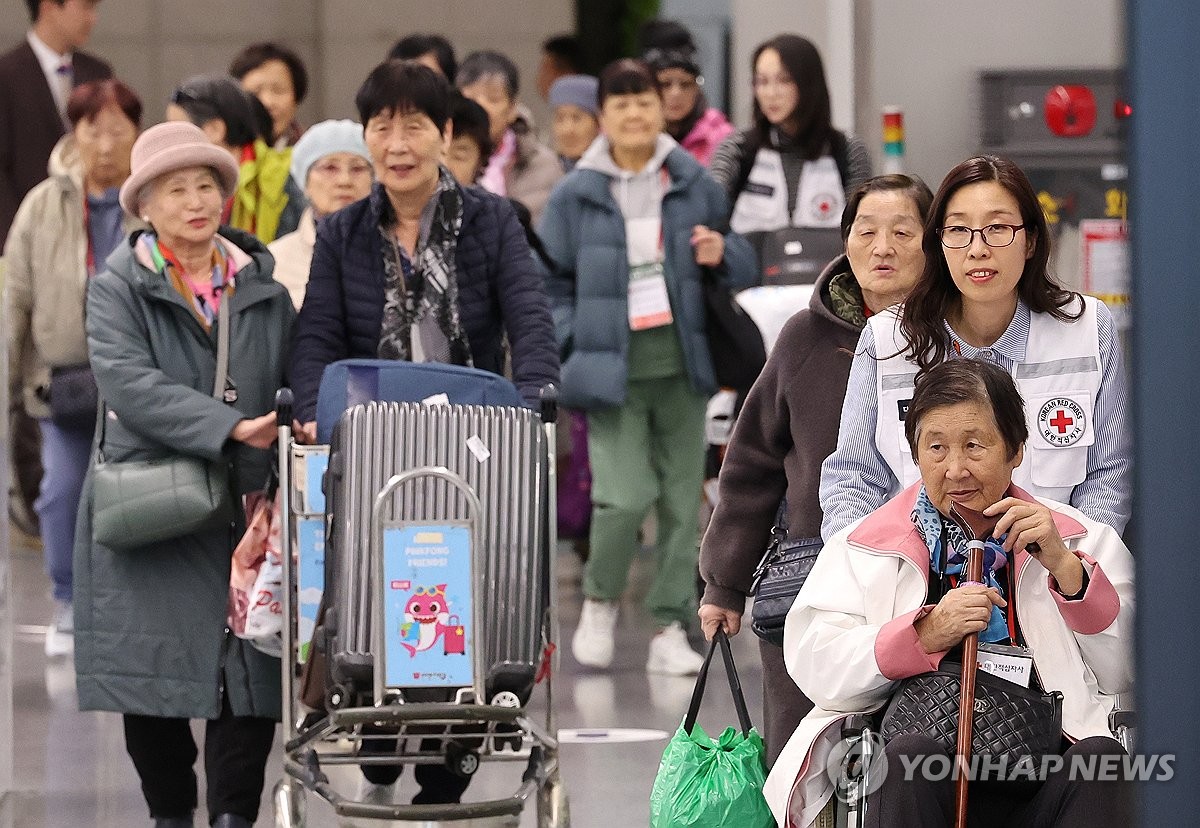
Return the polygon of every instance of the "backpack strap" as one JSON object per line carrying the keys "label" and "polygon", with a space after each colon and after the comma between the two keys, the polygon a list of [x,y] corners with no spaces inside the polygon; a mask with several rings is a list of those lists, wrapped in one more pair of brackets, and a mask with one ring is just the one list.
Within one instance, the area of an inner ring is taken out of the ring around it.
{"label": "backpack strap", "polygon": [[849,190],[850,176],[849,145],[847,136],[842,132],[836,129],[831,132],[830,141],[831,151],[845,190]]}
{"label": "backpack strap", "polygon": [[[734,203],[744,189],[755,162],[759,146],[755,133],[753,129],[745,131],[742,145],[743,151],[740,159],[733,199]],[[845,133],[835,129],[830,134],[830,151],[839,173],[844,189],[849,190],[850,174],[849,142]]]}
{"label": "backpack strap", "polygon": [[751,128],[742,133],[742,153],[739,162],[738,174],[732,191],[731,210],[746,186],[755,163],[760,144],[755,130]]}

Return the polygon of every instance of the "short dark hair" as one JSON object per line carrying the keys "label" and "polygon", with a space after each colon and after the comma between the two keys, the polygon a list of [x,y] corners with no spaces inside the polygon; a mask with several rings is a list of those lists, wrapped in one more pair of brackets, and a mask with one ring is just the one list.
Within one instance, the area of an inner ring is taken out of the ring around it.
{"label": "short dark hair", "polygon": [[[798,93],[797,104],[787,119],[793,121],[797,131],[795,136],[806,160],[814,160],[827,153],[833,132],[830,98],[821,56],[814,44],[806,38],[793,34],[780,34],[761,44],[754,50],[751,66],[752,76],[756,69],[758,59],[765,50],[771,49],[777,52],[784,67],[796,85]],[[769,144],[772,125],[761,109],[755,95],[753,103],[753,115],[758,142],[762,147]]]}
{"label": "short dark hair", "polygon": [[661,97],[661,88],[656,74],[649,64],[642,60],[627,58],[623,58],[612,62],[603,69],[599,77],[598,94],[598,104],[602,109],[607,98],[612,95],[635,94],[653,91]]}
{"label": "short dark hair", "polygon": [[546,54],[552,56],[559,65],[569,74],[579,74],[582,64],[582,50],[578,38],[569,34],[561,34],[546,39],[542,44],[542,51]]}
{"label": "short dark hair", "polygon": [[457,74],[457,62],[453,46],[447,38],[435,33],[415,33],[406,36],[397,41],[389,51],[388,59],[415,60],[427,54],[433,54],[445,78],[451,83]]}
{"label": "short dark hair", "polygon": [[454,138],[463,137],[470,139],[478,146],[482,163],[486,164],[493,151],[490,135],[490,122],[488,114],[481,105],[467,98],[457,91],[452,91],[451,95],[450,118]]}
{"label": "short dark hair", "polygon": [[450,88],[446,79],[429,67],[413,61],[391,60],[380,64],[372,70],[358,90],[355,99],[361,122],[364,126],[377,115],[384,112],[418,112],[426,114],[442,133],[450,116]]}
{"label": "short dark hair", "polygon": [[110,105],[116,105],[135,127],[140,129],[143,110],[143,105],[136,92],[123,82],[113,78],[84,83],[75,88],[70,95],[66,109],[68,119],[73,127],[78,125],[80,121],[93,119],[101,110]]}
{"label": "short dark hair", "polygon": [[654,19],[643,24],[638,33],[638,46],[641,57],[649,63],[656,72],[672,68],[679,68],[697,76],[701,75],[697,55],[697,48],[689,30],[678,21]]}
{"label": "short dark hair", "polygon": [[[40,15],[40,8],[41,0],[26,0],[26,5],[32,22],[36,23]],[[51,0],[60,6],[65,5],[65,0]]]}
{"label": "short dark hair", "polygon": [[[1028,239],[1033,242],[1033,253],[1025,263],[1017,288],[1018,296],[1033,312],[1046,313],[1062,321],[1072,321],[1082,314],[1083,304],[1078,294],[1059,285],[1049,273],[1050,235],[1044,212],[1028,178],[1020,167],[1010,159],[994,156],[976,156],[959,164],[947,174],[935,196],[925,225],[922,241],[926,259],[923,272],[906,301],[901,328],[908,345],[906,350],[923,371],[942,361],[948,354],[943,322],[954,303],[961,295],[950,273],[940,235],[949,200],[962,187],[979,182],[996,182],[1016,199]],[[1067,306],[1077,306],[1079,311],[1071,312]]]}
{"label": "short dark hair", "polygon": [[641,51],[653,48],[672,50],[687,50],[694,51],[696,47],[690,31],[676,20],[652,19],[643,23],[638,32],[638,46]]}
{"label": "short dark hair", "polygon": [[304,63],[296,53],[274,42],[261,42],[249,45],[234,58],[229,69],[229,74],[240,81],[250,72],[273,60],[278,60],[285,64],[291,78],[296,102],[301,103],[308,93],[308,75]]}
{"label": "short dark hair", "polygon": [[974,359],[955,358],[942,363],[921,374],[917,379],[912,400],[905,418],[905,435],[915,460],[918,453],[917,441],[918,431],[922,418],[933,410],[963,403],[976,403],[990,409],[1011,460],[1028,438],[1028,429],[1023,400],[1009,372],[992,363]]}
{"label": "short dark hair", "polygon": [[173,91],[170,101],[183,109],[194,124],[201,126],[215,120],[221,120],[226,126],[226,143],[232,146],[242,146],[252,143],[257,139],[269,140],[273,130],[273,124],[265,108],[257,98],[244,91],[238,82],[232,77],[220,75],[198,75],[187,79]]}
{"label": "short dark hair", "polygon": [[933,195],[929,188],[920,177],[901,174],[890,174],[873,177],[862,183],[851,192],[841,217],[841,233],[843,242],[847,241],[862,201],[868,194],[893,191],[902,192],[911,198],[917,208],[917,217],[923,224],[929,214]]}
{"label": "short dark hair", "polygon": [[487,50],[472,52],[462,63],[455,78],[455,84],[460,89],[470,85],[489,75],[499,75],[504,82],[506,91],[510,99],[515,101],[519,92],[519,71],[511,59],[498,52]]}

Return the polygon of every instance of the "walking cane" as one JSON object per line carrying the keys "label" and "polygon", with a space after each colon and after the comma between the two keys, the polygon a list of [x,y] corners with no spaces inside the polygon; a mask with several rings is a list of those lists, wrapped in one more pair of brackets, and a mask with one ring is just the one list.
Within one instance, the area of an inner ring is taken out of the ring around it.
{"label": "walking cane", "polygon": [[[956,828],[966,828],[968,804],[968,772],[970,767],[976,687],[978,633],[973,633],[963,638],[956,759],[957,768],[956,785]],[[999,519],[955,504],[951,506],[951,518],[963,531],[968,540],[967,546],[966,579],[959,584],[983,582],[984,541],[979,539],[989,537]]]}

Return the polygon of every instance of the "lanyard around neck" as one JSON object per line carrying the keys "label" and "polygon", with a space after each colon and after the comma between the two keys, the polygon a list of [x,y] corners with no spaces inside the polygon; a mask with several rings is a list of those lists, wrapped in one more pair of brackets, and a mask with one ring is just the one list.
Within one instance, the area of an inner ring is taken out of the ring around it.
{"label": "lanyard around neck", "polygon": [[90,206],[88,197],[85,189],[83,196],[83,226],[86,242],[86,265],[88,277],[90,278],[96,275],[96,261],[90,226]]}

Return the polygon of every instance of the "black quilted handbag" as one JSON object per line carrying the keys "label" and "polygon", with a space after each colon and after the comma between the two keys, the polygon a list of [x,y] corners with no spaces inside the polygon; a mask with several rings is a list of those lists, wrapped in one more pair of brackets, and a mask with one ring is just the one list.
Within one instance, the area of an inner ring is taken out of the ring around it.
{"label": "black quilted handbag", "polygon": [[820,537],[790,541],[785,540],[787,531],[782,507],[772,534],[772,541],[755,571],[751,591],[754,596],[751,625],[753,632],[762,639],[777,646],[782,646],[785,619],[824,545]]}
{"label": "black quilted handbag", "polygon": [[87,433],[94,432],[97,420],[98,401],[98,389],[89,364],[52,368],[49,389],[49,405],[53,422],[62,429]]}
{"label": "black quilted handbag", "polygon": [[[1042,757],[1061,753],[1062,693],[1056,692],[1045,694],[1034,688],[1023,687],[980,670],[977,674],[972,755],[986,756],[1010,770],[1028,756],[1037,768],[1042,767]],[[952,755],[956,752],[961,664],[945,662],[938,670],[905,679],[887,706],[879,730],[885,741],[904,734],[922,734],[934,740]]]}

